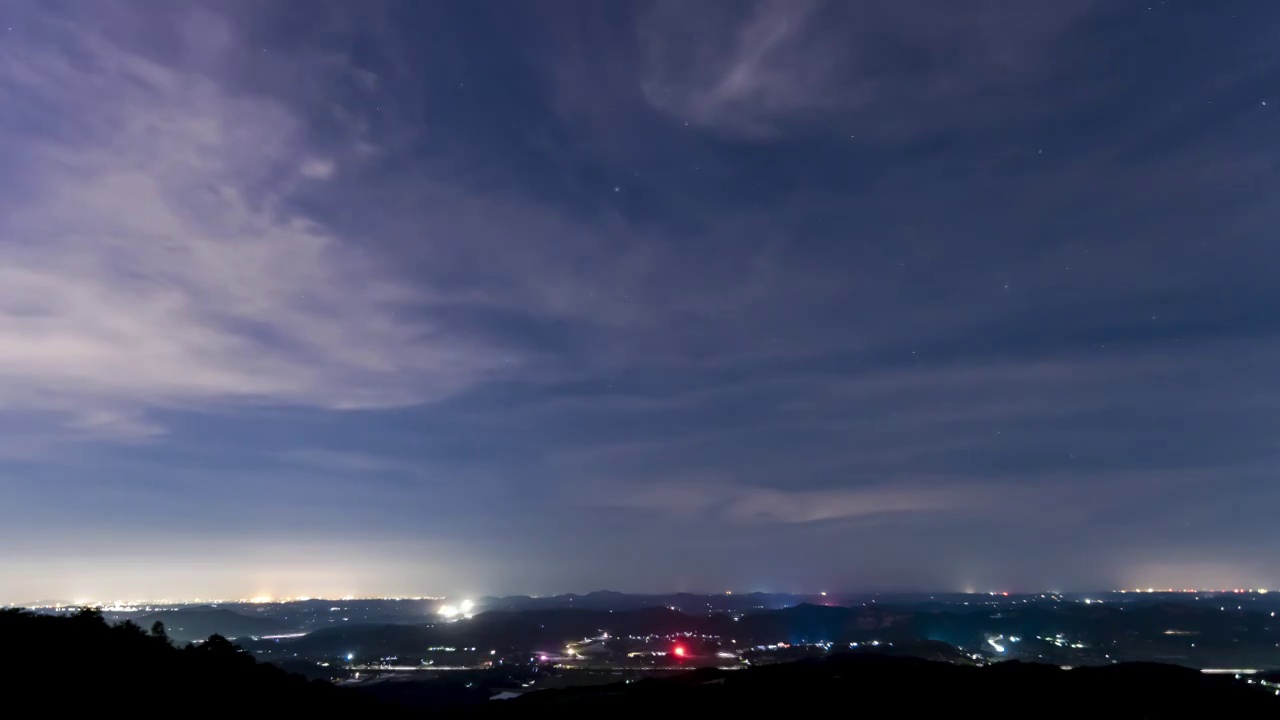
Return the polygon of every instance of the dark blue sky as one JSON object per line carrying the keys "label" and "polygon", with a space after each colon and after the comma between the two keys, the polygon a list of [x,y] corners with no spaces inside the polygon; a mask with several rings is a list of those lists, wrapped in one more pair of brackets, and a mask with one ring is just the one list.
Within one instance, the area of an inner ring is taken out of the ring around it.
{"label": "dark blue sky", "polygon": [[1280,282],[1275,228],[1280,220],[1280,7],[1268,2],[932,1],[710,3],[312,2],[0,2],[0,600],[594,590],[1044,589],[1279,585]]}

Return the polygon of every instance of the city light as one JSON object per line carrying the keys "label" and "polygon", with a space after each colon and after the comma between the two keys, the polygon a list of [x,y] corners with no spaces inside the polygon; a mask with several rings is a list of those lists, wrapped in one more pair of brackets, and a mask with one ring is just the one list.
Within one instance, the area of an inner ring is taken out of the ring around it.
{"label": "city light", "polygon": [[468,599],[463,601],[458,605],[445,604],[440,607],[437,612],[440,616],[447,620],[453,620],[460,617],[465,618],[471,618],[474,607],[474,602]]}

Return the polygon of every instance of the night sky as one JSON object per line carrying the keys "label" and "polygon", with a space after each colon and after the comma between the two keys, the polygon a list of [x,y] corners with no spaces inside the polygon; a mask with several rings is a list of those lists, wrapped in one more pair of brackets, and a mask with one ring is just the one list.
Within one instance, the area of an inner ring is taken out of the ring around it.
{"label": "night sky", "polygon": [[1280,5],[1271,2],[1095,1],[670,2],[1,2],[0,21],[0,601],[590,591],[1046,590],[1280,585],[1280,48]]}

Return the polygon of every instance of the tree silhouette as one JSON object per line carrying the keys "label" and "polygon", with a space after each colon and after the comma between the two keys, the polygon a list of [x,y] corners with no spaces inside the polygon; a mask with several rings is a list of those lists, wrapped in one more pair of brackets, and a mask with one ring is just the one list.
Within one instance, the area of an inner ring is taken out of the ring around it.
{"label": "tree silhouette", "polygon": [[[132,621],[109,624],[98,610],[82,609],[70,615],[42,614],[21,610],[0,609],[0,635],[5,641],[5,652],[0,654],[0,686],[4,687],[5,707],[36,703],[51,716],[114,715],[125,713],[134,717],[159,717],[166,708],[199,706],[202,714],[226,715],[243,714],[244,702],[253,702],[254,715],[268,715],[347,718],[385,715],[383,706],[365,695],[291,674],[257,659],[224,637],[214,635],[201,644],[179,649],[168,640],[162,623],[154,623],[149,633]],[[146,696],[136,693],[140,682],[146,682]]]}
{"label": "tree silhouette", "polygon": [[105,624],[102,613],[99,609],[88,607],[80,607],[72,617],[79,625],[86,626]]}

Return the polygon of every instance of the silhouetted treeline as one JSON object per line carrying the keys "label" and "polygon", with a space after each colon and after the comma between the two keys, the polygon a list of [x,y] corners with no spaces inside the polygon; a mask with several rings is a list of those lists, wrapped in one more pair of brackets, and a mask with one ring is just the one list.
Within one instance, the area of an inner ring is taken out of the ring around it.
{"label": "silhouetted treeline", "polygon": [[[279,712],[284,717],[357,717],[383,711],[383,707],[369,698],[322,681],[311,681],[259,662],[226,639],[216,635],[201,644],[175,647],[166,635],[163,625],[157,622],[148,631],[130,622],[110,626],[97,611],[83,610],[72,616],[42,615],[20,610],[0,610],[0,687],[4,688],[2,704],[10,710],[0,714],[11,717],[36,716],[62,717],[89,712],[109,716],[180,716],[185,714],[228,713],[228,717],[257,717]],[[15,712],[24,706],[31,714]]]}

